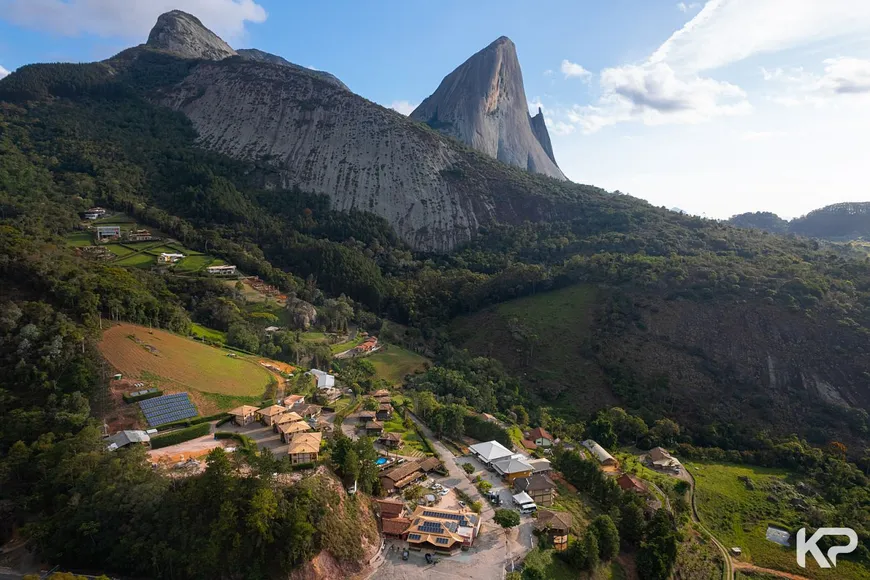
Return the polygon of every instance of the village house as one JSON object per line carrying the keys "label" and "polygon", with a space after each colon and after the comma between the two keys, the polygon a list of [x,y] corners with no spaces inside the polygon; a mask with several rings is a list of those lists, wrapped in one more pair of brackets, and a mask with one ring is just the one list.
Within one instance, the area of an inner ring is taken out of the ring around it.
{"label": "village house", "polygon": [[542,459],[531,459],[527,462],[533,467],[533,474],[546,474],[552,472],[552,468],[551,463],[548,459],[540,458]]}
{"label": "village house", "polygon": [[278,417],[280,415],[288,411],[285,407],[278,405],[273,405],[257,410],[257,418],[262,422],[264,426],[271,426]]}
{"label": "village house", "polygon": [[522,447],[529,451],[533,451],[537,449],[538,446],[531,440],[529,439],[523,438],[522,440],[521,438],[521,443]]}
{"label": "village house", "polygon": [[281,438],[284,443],[289,443],[293,435],[310,431],[312,431],[312,427],[305,421],[293,421],[295,422],[283,423],[278,426],[278,431],[280,434]]}
{"label": "village house", "polygon": [[362,424],[367,423],[376,419],[376,412],[372,411],[367,411],[363,410],[358,412],[357,415],[358,421]]}
{"label": "village house", "polygon": [[645,483],[633,475],[628,473],[623,473],[616,480],[621,489],[625,491],[631,491],[640,494],[647,494],[648,489]]}
{"label": "village house", "polygon": [[374,397],[376,401],[380,404],[391,404],[392,397],[389,395],[382,395],[384,396],[380,396]]}
{"label": "village house", "polygon": [[236,275],[237,271],[237,266],[233,265],[218,265],[216,266],[210,266],[206,267],[206,272],[211,275],[218,276],[231,276]]}
{"label": "village house", "polygon": [[107,443],[107,450],[112,451],[133,444],[149,445],[150,437],[147,432],[140,430],[124,430],[110,436],[106,439]]}
{"label": "village house", "polygon": [[319,416],[322,411],[322,407],[312,404],[302,404],[300,405],[295,405],[291,410],[297,413],[301,416],[306,419],[315,419]]}
{"label": "village house", "polygon": [[278,427],[283,424],[288,423],[297,422],[305,419],[297,413],[292,411],[281,414],[275,418],[274,418],[272,423],[274,432],[278,432]]}
{"label": "village house", "polygon": [[493,462],[511,457],[514,453],[495,440],[476,444],[469,447],[470,452],[487,467],[491,466]]}
{"label": "village house", "polygon": [[391,404],[387,403],[383,403],[379,405],[376,415],[377,420],[381,421],[385,421],[389,420],[392,416],[393,412],[393,408]]}
{"label": "village house", "polygon": [[661,447],[655,447],[649,451],[646,457],[646,461],[649,466],[657,470],[672,473],[679,473],[682,464],[667,451]]}
{"label": "village house", "polygon": [[530,440],[537,446],[546,448],[552,446],[554,441],[554,437],[541,427],[537,427],[526,433],[526,439]]}
{"label": "village house", "polygon": [[481,522],[480,516],[466,510],[451,510],[441,509],[425,506],[418,506],[411,517],[411,523],[405,531],[405,538],[411,548],[415,548],[435,551],[448,554],[453,553],[464,546],[469,547],[473,545],[474,541],[479,534]]}
{"label": "village house", "polygon": [[380,435],[384,428],[383,424],[377,421],[368,421],[365,426],[366,435],[371,436],[375,436]]}
{"label": "village house", "polygon": [[534,526],[535,529],[545,534],[552,543],[556,551],[563,551],[567,549],[569,535],[573,522],[573,515],[569,512],[555,511],[543,509],[538,511],[536,520]]}
{"label": "village house", "polygon": [[516,479],[522,477],[528,477],[532,474],[533,470],[532,466],[527,462],[523,456],[519,455],[515,455],[492,463],[495,472],[504,478],[508,483],[512,483]]}
{"label": "village house", "polygon": [[327,372],[317,369],[311,369],[308,374],[315,377],[317,384],[317,389],[327,389],[335,386],[335,377]]}
{"label": "village house", "polygon": [[252,423],[255,419],[256,414],[258,410],[256,407],[248,405],[243,405],[228,412],[233,418],[234,423],[239,426],[244,426]]}
{"label": "village house", "polygon": [[105,215],[107,211],[103,208],[99,207],[93,207],[83,212],[83,218],[90,220],[95,220]]}
{"label": "village house", "polygon": [[120,238],[121,232],[120,226],[114,225],[108,226],[96,226],[96,238],[98,242],[100,242],[111,239],[116,239]]}
{"label": "village house", "polygon": [[618,461],[608,452],[596,442],[590,439],[583,442],[582,445],[589,450],[592,455],[601,465],[605,466],[618,467]]}
{"label": "village house", "polygon": [[398,448],[402,446],[402,441],[400,433],[392,433],[384,432],[378,437],[377,442],[386,447],[394,449]]}
{"label": "village house", "polygon": [[294,465],[317,462],[319,456],[319,452],[322,440],[322,434],[319,432],[306,433],[302,432],[293,434],[290,442],[288,452],[291,464]]}
{"label": "village house", "polygon": [[369,336],[360,344],[353,349],[354,354],[358,356],[368,354],[372,352],[377,346],[378,340],[376,337]]}
{"label": "village house", "polygon": [[158,256],[157,261],[160,264],[174,264],[178,262],[186,257],[183,253],[167,253],[163,252]]}
{"label": "village house", "polygon": [[404,517],[405,509],[405,505],[401,500],[385,499],[380,499],[375,501],[381,525],[381,530],[385,537],[396,538],[401,538],[411,522],[410,518]]}
{"label": "village house", "polygon": [[379,474],[382,487],[385,493],[392,493],[403,488],[420,479],[426,474],[439,468],[441,464],[437,458],[431,457],[427,458],[408,461],[395,467],[385,470]]}
{"label": "village house", "polygon": [[151,241],[156,239],[149,230],[140,229],[142,230],[139,230],[132,231],[127,234],[127,239],[131,242],[136,242]]}
{"label": "village house", "polygon": [[528,494],[537,505],[550,506],[554,504],[556,485],[547,475],[533,474],[527,477],[516,478],[513,483],[513,487],[516,492],[524,492]]}
{"label": "village house", "polygon": [[293,394],[294,395],[289,395],[285,397],[283,402],[286,407],[292,407],[296,405],[304,405],[305,401],[305,397],[303,395]]}
{"label": "village house", "polygon": [[390,396],[390,392],[386,389],[380,389],[371,394],[373,397],[377,398],[386,396]]}

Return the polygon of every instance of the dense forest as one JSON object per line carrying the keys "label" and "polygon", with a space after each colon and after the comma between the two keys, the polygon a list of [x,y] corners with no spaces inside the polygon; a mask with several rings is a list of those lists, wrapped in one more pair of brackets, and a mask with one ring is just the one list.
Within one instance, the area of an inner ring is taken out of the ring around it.
{"label": "dense forest", "polygon": [[838,203],[814,210],[803,216],[787,221],[770,212],[760,212],[740,214],[729,219],[727,223],[740,227],[758,229],[773,233],[787,233],[836,241],[864,240],[870,233],[870,202],[855,202],[853,203]]}
{"label": "dense forest", "polygon": [[[328,486],[328,476],[278,492],[257,476],[277,468],[258,457],[243,458],[250,476],[240,477],[227,457],[215,455],[203,476],[173,485],[150,470],[139,451],[106,454],[98,434],[96,411],[106,395],[106,371],[95,347],[102,319],[118,319],[187,333],[192,321],[226,332],[234,346],[291,362],[329,360],[329,352],[307,350],[292,332],[263,334],[269,319],[243,314],[233,290],[203,278],[171,276],[95,263],[75,254],[63,238],[80,227],[79,213],[94,205],[105,206],[169,234],[191,248],[212,253],[319,309],[336,329],[351,320],[376,332],[386,319],[404,324],[439,364],[408,383],[418,410],[440,435],[507,437],[473,417],[468,408],[524,424],[538,423],[565,437],[682,446],[688,455],[737,453],[733,460],[798,464],[827,490],[867,539],[866,452],[870,422],[862,408],[821,410],[815,420],[860,443],[847,451],[858,464],[817,452],[800,440],[809,429],[805,423],[774,426],[798,431],[797,444],[765,433],[705,433],[701,417],[675,421],[668,376],[647,374],[626,356],[592,352],[614,393],[626,401],[630,413],[579,407],[548,399],[490,356],[473,356],[452,342],[445,325],[451,320],[512,299],[581,284],[599,287],[606,298],[595,314],[603,345],[642,332],[644,302],[681,303],[726,309],[763,307],[801,325],[827,320],[830,343],[815,345],[817,356],[846,358],[868,378],[866,343],[870,330],[870,262],[816,240],[744,229],[671,212],[625,195],[563,183],[558,194],[572,201],[574,210],[564,221],[483,227],[477,239],[447,255],[414,254],[382,219],[365,212],[334,212],[327,197],[301,191],[265,189],[273,170],[267,160],[246,164],[200,149],[188,119],[151,103],[147,95],[186,73],[191,63],[146,52],[123,54],[109,64],[25,66],[0,82],[0,361],[5,372],[0,377],[0,498],[36,545],[52,560],[76,567],[100,566],[149,577],[261,577],[301,564],[331,543],[324,503],[339,500],[314,485]],[[351,514],[339,534],[354,559],[362,528]],[[673,543],[665,522],[656,521],[633,541]],[[562,459],[576,484],[599,489],[575,457]],[[601,501],[636,518],[636,507],[603,489]],[[718,381],[727,382],[729,369],[716,368]],[[670,566],[649,554],[650,566]],[[258,516],[240,520],[242,510]]]}

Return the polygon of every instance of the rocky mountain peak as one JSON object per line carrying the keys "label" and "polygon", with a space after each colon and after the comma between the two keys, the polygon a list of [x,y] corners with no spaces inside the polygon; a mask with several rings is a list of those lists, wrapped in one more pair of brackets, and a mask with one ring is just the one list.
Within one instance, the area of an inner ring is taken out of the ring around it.
{"label": "rocky mountain peak", "polygon": [[530,122],[532,130],[536,138],[543,148],[547,155],[554,164],[556,163],[554,155],[543,112],[541,107],[538,107],[538,113],[532,117],[530,115]]}
{"label": "rocky mountain peak", "polygon": [[502,36],[471,57],[443,79],[437,90],[412,112],[411,117],[467,144],[505,163],[560,179],[565,177],[556,164],[541,112],[539,121],[533,122],[529,114],[521,70],[514,43],[507,36]]}
{"label": "rocky mountain peak", "polygon": [[178,10],[174,10],[160,15],[157,22],[150,32],[146,45],[150,47],[172,53],[183,58],[215,60],[219,60],[236,55],[235,51],[223,40],[203,25],[201,21],[193,15]]}

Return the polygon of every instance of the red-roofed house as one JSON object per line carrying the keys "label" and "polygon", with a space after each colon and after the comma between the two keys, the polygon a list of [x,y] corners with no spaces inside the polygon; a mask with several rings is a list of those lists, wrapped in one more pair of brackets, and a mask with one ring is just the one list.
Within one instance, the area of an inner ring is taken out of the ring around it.
{"label": "red-roofed house", "polygon": [[538,446],[543,447],[549,447],[553,445],[554,437],[541,427],[536,427],[529,432],[526,438],[533,442]]}

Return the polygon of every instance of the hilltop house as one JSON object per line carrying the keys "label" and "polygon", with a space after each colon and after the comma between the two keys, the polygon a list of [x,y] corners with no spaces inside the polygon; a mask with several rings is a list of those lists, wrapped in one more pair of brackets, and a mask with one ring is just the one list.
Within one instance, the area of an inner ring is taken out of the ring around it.
{"label": "hilltop house", "polygon": [[410,547],[418,549],[432,550],[444,553],[452,553],[464,546],[468,547],[472,546],[480,531],[481,519],[479,515],[465,510],[448,510],[425,506],[418,506],[411,517],[411,524],[405,531],[404,536]]}
{"label": "hilltop house", "polygon": [[554,441],[554,437],[541,427],[536,427],[527,433],[525,438],[533,442],[537,446],[546,448],[552,446]]}
{"label": "hilltop house", "polygon": [[470,452],[480,461],[485,465],[489,467],[496,461],[511,457],[514,453],[495,440],[476,444],[469,447]]}
{"label": "hilltop house", "polygon": [[583,441],[582,445],[588,449],[593,456],[601,465],[606,466],[618,467],[618,461],[608,452],[596,442],[590,439],[590,440]]}
{"label": "hilltop house", "polygon": [[655,447],[649,451],[646,457],[646,461],[649,466],[657,470],[674,473],[679,473],[682,464],[667,451],[661,447]]}
{"label": "hilltop house", "polygon": [[295,433],[291,438],[288,452],[292,466],[294,465],[317,462],[319,455],[319,451],[322,440],[322,434],[319,432],[311,433]]}
{"label": "hilltop house", "polygon": [[556,485],[549,477],[539,474],[533,474],[527,477],[516,478],[513,483],[513,488],[517,493],[524,492],[528,494],[537,505],[548,506],[554,505]]}
{"label": "hilltop house", "polygon": [[573,517],[570,512],[554,511],[544,509],[537,512],[537,519],[534,524],[535,529],[546,534],[553,544],[556,551],[563,551],[567,549],[569,533],[573,523]]}
{"label": "hilltop house", "polygon": [[284,443],[290,443],[292,436],[298,433],[302,433],[312,431],[312,427],[305,421],[295,421],[287,423],[283,423],[278,426],[278,431],[280,434],[281,438]]}
{"label": "hilltop house", "polygon": [[311,376],[314,376],[317,382],[317,389],[327,389],[335,386],[335,377],[329,374],[324,371],[317,369],[313,369],[308,372]]}
{"label": "hilltop house", "polygon": [[234,423],[239,426],[244,426],[249,424],[255,420],[255,416],[258,410],[256,407],[248,405],[243,405],[228,412],[233,418]]}
{"label": "hilltop house", "polygon": [[168,253],[164,252],[158,256],[157,261],[160,264],[174,264],[178,262],[186,257],[183,253]]}
{"label": "hilltop house", "polygon": [[286,407],[292,407],[296,405],[303,405],[305,402],[305,397],[302,395],[295,394],[285,397],[283,402]]}
{"label": "hilltop house", "polygon": [[237,266],[233,265],[220,265],[216,266],[210,266],[206,267],[206,272],[211,275],[218,276],[234,276],[237,272]]}
{"label": "hilltop house", "polygon": [[257,418],[262,422],[264,426],[271,426],[278,417],[280,415],[288,411],[285,407],[278,405],[273,405],[257,410]]}
{"label": "hilltop house", "polygon": [[120,238],[121,232],[120,226],[114,225],[110,225],[106,226],[96,226],[96,238],[98,242],[104,241],[110,239],[116,239]]}
{"label": "hilltop house", "polygon": [[633,475],[628,473],[624,473],[615,480],[622,490],[627,491],[631,491],[635,493],[644,494],[648,492],[648,489],[645,483]]}

